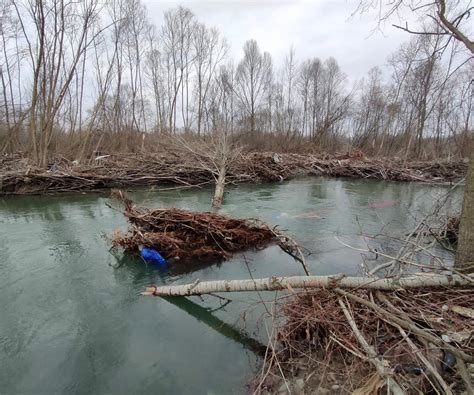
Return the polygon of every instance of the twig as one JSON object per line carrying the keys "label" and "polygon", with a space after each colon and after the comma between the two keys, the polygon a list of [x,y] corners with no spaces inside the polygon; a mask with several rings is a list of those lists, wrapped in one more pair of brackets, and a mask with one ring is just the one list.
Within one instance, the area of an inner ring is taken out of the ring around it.
{"label": "twig", "polygon": [[420,328],[405,318],[401,318],[374,303],[347,292],[341,289],[337,289],[334,291],[356,301],[361,304],[371,308],[385,321],[392,325],[394,323],[411,332],[420,337],[424,338],[440,347],[445,347],[459,358],[469,362],[474,361],[474,356],[466,354],[465,352],[454,347],[449,344],[445,343],[438,337]]}
{"label": "twig", "polygon": [[394,323],[393,325],[398,329],[403,337],[415,354],[423,363],[432,374],[439,384],[443,390],[445,395],[451,395],[453,394],[450,388],[445,381],[441,376],[437,370],[428,360],[421,351],[413,342],[408,336],[404,329],[398,325]]}
{"label": "twig", "polygon": [[359,330],[355,321],[344,302],[340,298],[338,301],[340,306],[352,330],[358,341],[369,356],[371,361],[374,365],[378,373],[385,381],[389,390],[395,395],[404,395],[405,392],[393,377],[393,371],[389,368],[389,364],[387,360],[378,357],[373,347],[369,345],[369,344]]}

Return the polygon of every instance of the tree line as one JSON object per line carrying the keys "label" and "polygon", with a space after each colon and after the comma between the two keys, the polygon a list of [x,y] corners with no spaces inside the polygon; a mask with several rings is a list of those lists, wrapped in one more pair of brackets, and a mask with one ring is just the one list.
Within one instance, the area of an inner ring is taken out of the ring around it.
{"label": "tree line", "polygon": [[173,136],[184,132],[204,136],[221,130],[248,139],[293,139],[320,150],[332,151],[349,147],[360,149],[368,155],[394,155],[424,157],[468,155],[466,142],[473,127],[472,119],[474,91],[472,80],[474,65],[460,44],[442,34],[431,34],[439,26],[428,24],[422,28],[430,34],[418,34],[394,51],[384,66],[371,69],[363,80],[352,86],[335,58],[298,60],[295,50],[290,48],[282,65],[275,67],[271,54],[262,50],[254,39],[244,44],[242,59],[234,60],[229,57],[229,44],[219,31],[200,22],[189,9],[178,7],[165,12],[163,26],[156,26],[148,18],[145,6],[138,0],[86,0],[74,2],[59,0],[0,0],[0,32],[2,39],[0,63],[0,149],[2,153],[22,151],[29,153],[38,164],[46,165],[50,155],[67,145],[78,159],[119,142],[115,149],[132,150],[143,149],[148,135]]}

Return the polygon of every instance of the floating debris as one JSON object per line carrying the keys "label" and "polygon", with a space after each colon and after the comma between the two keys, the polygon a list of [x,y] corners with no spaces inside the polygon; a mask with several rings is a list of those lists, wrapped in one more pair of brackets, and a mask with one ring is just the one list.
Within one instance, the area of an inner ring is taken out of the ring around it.
{"label": "floating debris", "polygon": [[273,242],[280,244],[281,240],[277,232],[259,221],[250,219],[237,219],[211,212],[198,212],[174,208],[154,209],[138,208],[124,192],[116,190],[112,192],[112,197],[120,201],[124,207],[124,213],[130,224],[129,230],[125,233],[119,231],[115,233],[112,239],[112,247],[123,247],[125,254],[139,255],[141,246],[158,251],[164,259],[174,261],[179,260],[180,262],[192,260],[205,261],[221,261],[230,257],[233,253],[246,250],[250,248],[261,248]]}

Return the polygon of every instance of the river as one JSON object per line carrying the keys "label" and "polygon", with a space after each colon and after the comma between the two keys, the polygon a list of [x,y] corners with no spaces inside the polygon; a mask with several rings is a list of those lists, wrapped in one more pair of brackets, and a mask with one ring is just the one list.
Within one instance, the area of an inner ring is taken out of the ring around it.
{"label": "river", "polygon": [[[208,266],[190,265],[187,272],[161,270],[136,260],[118,257],[110,253],[107,238],[116,229],[126,229],[127,224],[121,213],[107,206],[110,201],[106,194],[77,194],[73,195],[11,197],[0,199],[0,394],[100,393],[105,394],[155,393],[164,394],[205,394],[246,393],[245,385],[258,370],[259,352],[267,337],[258,294],[230,295],[235,301],[223,307],[222,301],[211,296],[167,300],[139,295],[147,284],[189,283],[195,280],[232,279],[277,275],[303,275],[301,266],[275,246],[238,255],[222,264]],[[307,178],[280,183],[230,187],[221,211],[234,216],[260,218],[293,236],[310,254],[307,259],[311,274],[360,273],[362,260],[373,261],[376,257],[343,246],[338,240],[357,247],[364,247],[366,241],[359,235],[374,235],[379,231],[399,236],[414,225],[417,216],[429,209],[433,201],[447,191],[447,187],[408,183],[390,183],[375,181]],[[212,194],[211,188],[164,191],[134,191],[131,195],[136,203],[154,207],[176,207],[208,211]]]}

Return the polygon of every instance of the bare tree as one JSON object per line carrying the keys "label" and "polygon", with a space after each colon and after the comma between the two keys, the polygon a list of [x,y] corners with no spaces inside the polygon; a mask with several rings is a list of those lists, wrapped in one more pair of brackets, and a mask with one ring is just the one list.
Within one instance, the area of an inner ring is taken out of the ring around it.
{"label": "bare tree", "polygon": [[[385,129],[387,100],[384,87],[382,83],[382,74],[380,68],[376,67],[369,71],[368,76],[368,81],[362,83],[361,93],[359,98],[355,102],[354,127],[354,146],[367,150],[370,146],[373,152],[380,150],[383,144],[383,133]],[[380,147],[376,148],[376,143],[380,141]]]}
{"label": "bare tree", "polygon": [[169,71],[169,67],[167,67],[167,60],[157,43],[159,42],[159,38],[154,27],[155,26],[150,26],[148,31],[147,38],[148,49],[146,57],[147,57],[145,71],[145,75],[147,78],[147,82],[151,89],[152,98],[155,108],[155,130],[164,133],[167,129],[170,109],[169,104],[170,101],[168,96],[169,92],[167,88],[167,74]]}
{"label": "bare tree", "polygon": [[470,4],[470,2],[461,0],[454,0],[447,2],[444,0],[398,0],[394,1],[378,0],[361,0],[359,4],[358,11],[365,12],[371,9],[378,10],[380,22],[393,19],[400,15],[402,11],[408,11],[416,15],[422,21],[432,20],[440,30],[427,31],[423,29],[416,28],[412,29],[406,21],[403,25],[393,24],[393,26],[412,34],[427,35],[440,35],[460,41],[471,53],[474,53],[474,44],[473,40],[469,38],[466,32],[466,27],[471,12],[474,8]]}
{"label": "bare tree", "polygon": [[2,147],[0,145],[0,153],[7,150],[14,151],[20,148],[21,144],[20,140],[19,131],[24,117],[22,107],[21,71],[24,57],[19,48],[19,38],[21,34],[21,29],[11,1],[7,0],[0,1],[0,34],[2,42],[0,53],[0,66],[1,100],[4,100],[0,107],[2,117],[0,120],[2,129],[5,129],[5,141]]}
{"label": "bare tree", "polygon": [[321,128],[322,120],[322,106],[323,88],[322,83],[324,70],[321,61],[318,59],[314,59],[308,64],[309,82],[309,93],[310,97],[309,101],[310,131],[311,137],[315,138],[318,130]]}
{"label": "bare tree", "polygon": [[271,59],[270,55],[266,52],[262,54],[255,40],[249,40],[244,45],[244,57],[237,67],[235,83],[235,92],[243,111],[249,119],[250,125],[250,130],[253,134],[256,130],[256,116],[262,105],[265,92],[267,88],[266,83],[268,80],[268,74],[271,73],[272,67]]}
{"label": "bare tree", "polygon": [[146,131],[145,102],[143,88],[143,80],[142,75],[143,69],[141,59],[145,57],[143,41],[146,41],[146,35],[149,29],[144,6],[137,0],[127,0],[124,4],[125,8],[124,11],[125,15],[124,38],[125,54],[129,75],[128,79],[131,92],[131,105],[132,116],[130,128],[136,131]]}
{"label": "bare tree", "polygon": [[226,56],[228,49],[228,43],[220,37],[219,32],[215,29],[208,29],[205,25],[198,23],[195,28],[195,32],[193,40],[193,45],[195,56],[195,60],[194,64],[196,71],[196,78],[197,82],[196,86],[197,118],[197,134],[200,135],[202,128],[204,113],[204,107],[211,85],[212,80],[215,75],[217,68]]}
{"label": "bare tree", "polygon": [[298,92],[300,101],[302,104],[302,116],[301,131],[303,135],[307,135],[309,131],[310,122],[309,121],[309,115],[311,103],[311,97],[310,95],[312,79],[312,64],[311,60],[307,60],[301,64],[299,71],[297,85]]}
{"label": "bare tree", "polygon": [[294,100],[294,88],[296,81],[296,76],[297,66],[295,58],[295,51],[293,47],[291,47],[285,59],[284,70],[284,76],[286,100],[286,130],[289,134],[295,127],[294,123],[296,111]]}
{"label": "bare tree", "polygon": [[[77,3],[68,3],[58,0],[29,2],[25,5],[13,2],[22,30],[30,58],[33,78],[29,114],[29,127],[33,156],[37,162],[44,166],[47,162],[48,152],[57,118],[70,86],[75,76],[79,64],[87,49],[93,41],[89,35],[98,17],[100,9],[100,2],[96,0],[90,0]],[[27,29],[25,23],[32,23],[33,30]],[[21,11],[23,6],[27,7]],[[37,41],[37,45],[32,44]]]}
{"label": "bare tree", "polygon": [[181,94],[181,106],[182,117],[185,128],[189,127],[189,77],[190,69],[194,60],[192,52],[192,38],[194,33],[195,23],[194,16],[190,10],[182,7],[165,12],[165,24],[162,29],[163,52],[168,58],[167,65],[169,69],[168,90],[170,91],[168,95],[169,101],[169,129],[173,134],[176,130],[177,112],[177,108],[180,92]]}
{"label": "bare tree", "polygon": [[[448,7],[445,0],[424,1],[400,0],[388,3],[388,10],[383,0],[362,0],[359,7],[362,11],[375,6],[385,10],[381,16],[382,20],[387,19],[403,7],[407,7],[411,10],[418,13],[423,20],[429,19],[435,22],[438,28],[434,31],[421,31],[409,29],[408,23],[404,26],[394,26],[413,34],[418,34],[438,37],[446,35],[448,43],[452,38],[462,43],[472,56],[474,52],[474,41],[467,35],[465,24],[474,8],[467,1],[451,1]],[[473,271],[474,249],[474,143],[471,135],[469,144],[471,148],[470,163],[466,183],[463,206],[461,215],[457,257],[456,264],[462,270]]]}
{"label": "bare tree", "polygon": [[337,62],[333,57],[325,61],[324,67],[322,93],[322,103],[321,107],[322,115],[322,122],[317,131],[320,146],[324,146],[327,142],[329,135],[336,132],[338,127],[344,119],[347,114],[350,102],[351,95],[344,92],[344,86],[346,79],[345,74],[341,71]]}
{"label": "bare tree", "polygon": [[232,64],[221,67],[217,79],[217,84],[220,94],[220,101],[219,101],[221,110],[220,111],[223,115],[223,126],[225,131],[232,133],[234,132],[235,104],[234,86],[235,76],[234,68]]}
{"label": "bare tree", "polygon": [[206,138],[202,138],[195,140],[190,143],[183,139],[179,140],[181,145],[189,156],[190,154],[193,159],[192,163],[197,162],[200,169],[208,171],[213,177],[215,181],[215,192],[212,201],[212,207],[216,209],[220,207],[224,198],[224,192],[227,174],[230,168],[241,154],[243,148],[237,144],[227,132],[223,131],[216,131]]}

